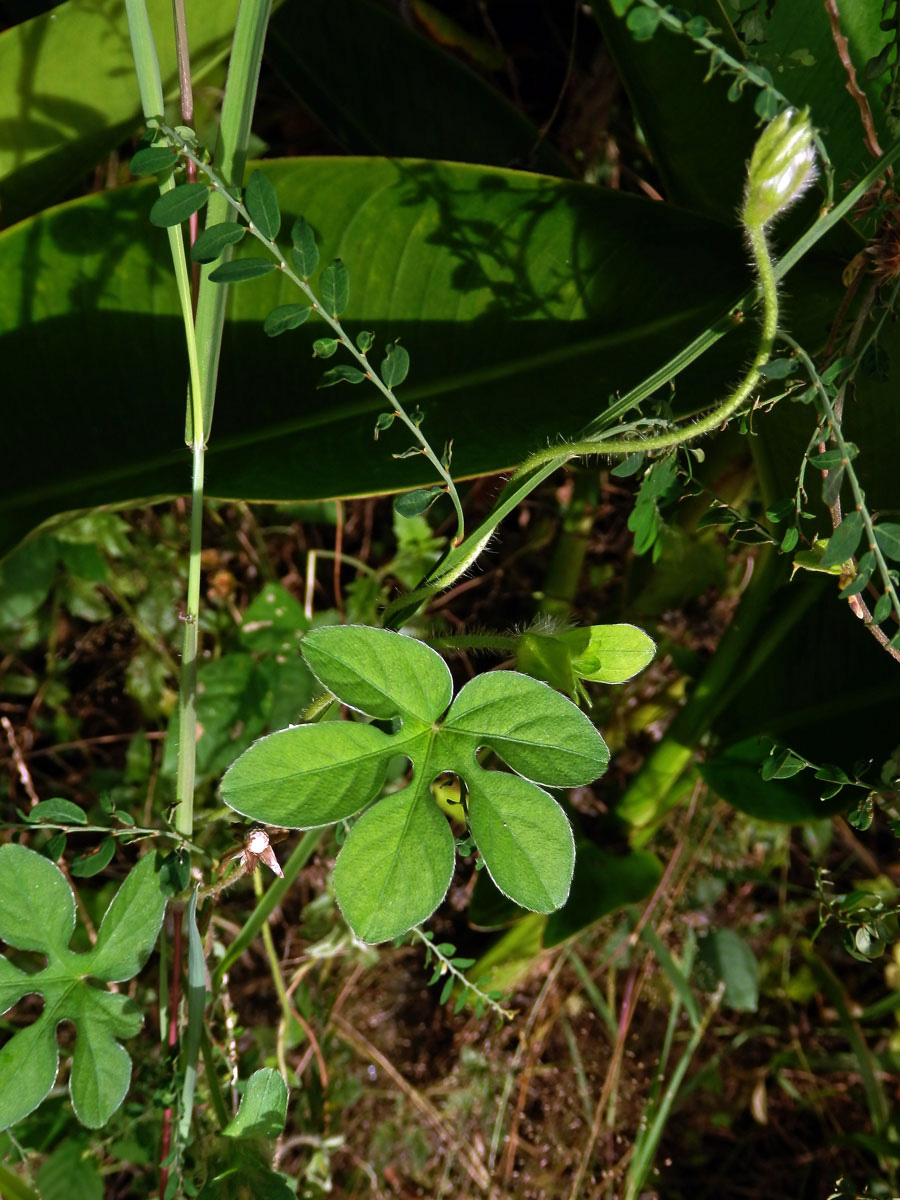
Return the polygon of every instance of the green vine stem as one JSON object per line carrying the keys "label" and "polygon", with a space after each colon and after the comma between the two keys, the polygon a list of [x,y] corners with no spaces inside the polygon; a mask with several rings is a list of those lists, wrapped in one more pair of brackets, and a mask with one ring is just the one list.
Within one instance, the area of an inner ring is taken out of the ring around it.
{"label": "green vine stem", "polygon": [[763,369],[770,359],[778,327],[779,308],[775,264],[766,239],[765,228],[806,190],[814,176],[813,132],[807,114],[788,110],[767,127],[757,142],[749,165],[747,189],[742,214],[742,221],[758,275],[763,304],[763,313],[758,346],[753,362],[741,381],[721,403],[699,419],[659,434],[637,438],[599,435],[534,453],[521,465],[518,474],[523,474],[556,458],[563,449],[571,456],[594,454],[617,456],[668,449],[684,445],[718,429],[745,403],[762,378]]}
{"label": "green vine stem", "polygon": [[[779,336],[788,344],[801,362],[814,386],[828,431],[841,455],[841,468],[849,482],[855,506],[861,517],[867,540],[867,547],[874,557],[885,591],[891,597],[891,604],[896,620],[900,625],[900,600],[887,563],[875,537],[875,528],[855,471],[852,465],[852,454],[843,436],[841,424],[819,374],[806,351],[789,335],[783,333]],[[867,626],[883,647],[900,662],[900,650],[895,649],[878,625],[872,622],[871,615],[859,597],[860,615],[866,622]]]}
{"label": "green vine stem", "polygon": [[276,260],[278,269],[310,300],[312,309],[319,314],[335,333],[340,344],[344,346],[357,361],[368,379],[375,385],[391,406],[395,415],[401,420],[419,444],[420,450],[441,478],[455,509],[457,520],[456,545],[464,539],[464,517],[458,493],[448,469],[435,453],[419,427],[406,412],[391,388],[384,384],[369,362],[365,351],[359,350],[347,334],[338,318],[328,313],[306,279],[293,271],[274,239],[270,239],[254,224],[246,207],[233,193],[210,165],[199,159],[181,133],[159,120],[151,122],[188,162],[192,163],[207,179],[214,194],[224,197],[230,207],[244,219],[250,232]]}

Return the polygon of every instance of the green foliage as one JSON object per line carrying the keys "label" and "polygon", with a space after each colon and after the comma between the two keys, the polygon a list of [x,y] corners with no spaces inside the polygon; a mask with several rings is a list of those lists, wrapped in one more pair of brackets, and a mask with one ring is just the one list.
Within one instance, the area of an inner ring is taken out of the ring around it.
{"label": "green foliage", "polygon": [[[482,675],[467,683],[453,702],[450,675],[439,656],[418,641],[388,632],[358,626],[313,630],[303,639],[303,655],[315,675],[339,700],[375,719],[402,722],[391,734],[365,724],[300,725],[259,741],[225,774],[222,797],[231,808],[268,824],[307,828],[345,820],[378,795],[392,756],[403,754],[413,764],[413,782],[375,804],[353,827],[336,865],[335,885],[339,903],[356,934],[370,943],[394,938],[432,914],[446,892],[453,869],[453,839],[445,819],[433,803],[429,785],[441,772],[452,771],[466,784],[468,819],[474,842],[498,888],[524,907],[548,913],[562,904],[569,892],[574,862],[574,841],[566,818],[552,797],[529,780],[561,787],[589,783],[605,770],[609,755],[602,738],[572,704],[537,681],[512,673]],[[491,749],[519,775],[484,770],[475,754],[482,747]]]}
{"label": "green foliage", "polygon": [[48,966],[35,974],[24,973],[7,958],[0,959],[3,1010],[7,1009],[28,993],[39,992],[44,998],[44,1010],[34,1022],[13,1035],[0,1052],[0,1129],[15,1124],[40,1104],[54,1084],[58,1065],[56,1026],[65,1019],[73,1022],[77,1034],[69,1084],[73,1108],[82,1125],[100,1129],[124,1100],[132,1073],[129,1056],[117,1039],[135,1037],[142,1024],[141,1012],[129,998],[89,985],[88,978],[110,983],[128,980],[141,970],[155,943],[167,901],[154,854],[148,854],[132,870],[108,907],[92,949],[82,955],[68,949],[75,924],[75,901],[64,876],[53,863],[27,848],[11,843],[0,848],[0,936],[13,948],[46,954]]}

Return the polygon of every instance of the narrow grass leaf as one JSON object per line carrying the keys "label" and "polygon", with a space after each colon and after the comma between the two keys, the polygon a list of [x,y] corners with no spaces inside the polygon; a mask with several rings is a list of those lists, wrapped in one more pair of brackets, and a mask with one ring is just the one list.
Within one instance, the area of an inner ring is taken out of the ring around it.
{"label": "narrow grass leaf", "polygon": [[209,195],[209,188],[205,184],[197,182],[180,185],[160,196],[153,205],[150,212],[150,220],[153,225],[163,228],[174,226],[179,224],[201,209],[207,202]]}

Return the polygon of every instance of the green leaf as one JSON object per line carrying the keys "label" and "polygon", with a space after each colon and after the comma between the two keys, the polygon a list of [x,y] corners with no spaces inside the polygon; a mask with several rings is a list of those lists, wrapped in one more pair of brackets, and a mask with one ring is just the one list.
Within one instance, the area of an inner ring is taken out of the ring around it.
{"label": "green leaf", "polygon": [[373,331],[361,330],[356,337],[356,344],[361,353],[366,354],[374,344],[376,336]]}
{"label": "green leaf", "polygon": [[887,593],[883,593],[878,599],[873,610],[873,620],[875,624],[879,624],[887,620],[892,610],[893,605],[891,596]]}
{"label": "green leaf", "polygon": [[324,372],[319,383],[320,388],[329,387],[341,382],[347,382],[351,384],[358,384],[366,379],[365,373],[358,368],[348,365],[339,365]]}
{"label": "green leaf", "polygon": [[87,1143],[76,1137],[68,1136],[41,1164],[36,1173],[36,1181],[40,1190],[41,1200],[103,1200],[104,1190],[103,1177],[95,1165],[93,1151]]}
{"label": "green leaf", "polygon": [[829,539],[827,545],[820,561],[820,568],[825,569],[842,564],[853,556],[861,539],[863,528],[863,521],[861,513],[857,511],[853,511],[846,515]]}
{"label": "green leaf", "polygon": [[281,225],[281,215],[276,190],[268,177],[259,169],[252,174],[245,190],[244,203],[255,226],[270,242],[277,238]]}
{"label": "green leaf", "polygon": [[205,229],[199,234],[190,251],[192,261],[203,264],[215,261],[221,254],[226,246],[239,243],[247,232],[246,227],[234,222],[221,222]]}
{"label": "green leaf", "polygon": [[58,868],[41,856],[15,843],[0,847],[0,937],[16,949],[41,951],[49,957],[46,969],[27,975],[0,957],[0,1007],[5,1009],[30,992],[44,996],[44,1008],[37,1020],[12,1035],[0,1052],[0,1128],[8,1128],[38,1106],[54,1083],[58,1061],[56,1027],[62,1020],[72,1021],[77,1032],[69,1086],[74,1109],[81,1123],[93,1129],[105,1125],[124,1098],[130,1081],[131,1061],[117,1039],[135,1036],[141,1027],[141,1013],[128,997],[99,989],[87,980],[123,981],[141,969],[156,940],[166,904],[154,854],[146,855],[129,875],[107,910],[94,946],[88,954],[74,954],[67,946],[74,928],[75,908],[72,892]]}
{"label": "green leaf", "polygon": [[178,162],[178,154],[169,146],[152,146],[139,151],[133,156],[129,164],[129,168],[132,174],[136,176],[159,174],[167,170]]}
{"label": "green leaf", "polygon": [[705,988],[712,992],[720,981],[725,985],[724,1004],[738,1011],[757,1012],[759,993],[759,967],[752,949],[740,935],[729,929],[717,929],[700,939],[698,950],[698,972]]}
{"label": "green leaf", "polygon": [[490,746],[513,770],[531,780],[557,787],[576,786],[593,781],[607,768],[609,753],[604,742],[587,717],[568,700],[537,680],[511,672],[494,672],[474,677],[462,688],[453,704],[444,726],[448,732],[469,734],[478,745]]}
{"label": "green leaf", "polygon": [[153,225],[165,228],[179,224],[201,209],[206,203],[209,197],[209,189],[206,184],[199,182],[180,184],[158,197],[150,210],[149,219]]}
{"label": "green leaf", "polygon": [[298,274],[305,279],[314,273],[319,263],[319,252],[314,231],[303,217],[299,217],[294,222],[291,229],[292,251],[291,257]]}
{"label": "green leaf", "polygon": [[320,278],[320,285],[323,307],[336,320],[345,310],[349,302],[349,272],[341,259],[334,259],[323,271]]}
{"label": "green leaf", "polygon": [[338,339],[325,337],[316,339],[313,344],[313,356],[319,358],[329,358],[334,354],[341,343]]}
{"label": "green leaf", "polygon": [[344,703],[370,716],[386,719],[402,712],[428,723],[437,720],[447,708],[452,698],[452,682],[449,670],[440,655],[422,643],[405,635],[363,626],[331,626],[311,630],[302,643],[303,656],[320,682]]}
{"label": "green leaf", "polygon": [[222,1132],[223,1136],[237,1138],[277,1138],[283,1132],[286,1119],[288,1095],[287,1087],[281,1073],[271,1068],[263,1068],[255,1072],[248,1081],[237,1114]]}
{"label": "green leaf", "polygon": [[97,849],[79,856],[70,865],[70,872],[73,876],[86,878],[98,874],[108,866],[115,854],[115,839],[108,837],[102,841]]}
{"label": "green leaf", "polygon": [[[579,839],[576,843],[575,871],[570,895],[564,906],[550,916],[544,931],[543,944],[549,949],[597,920],[630,904],[637,904],[652,894],[662,877],[662,865],[656,857],[648,852],[633,849],[623,854],[612,853],[587,840]],[[476,913],[470,910],[469,917],[473,924],[479,924]]]}
{"label": "green leaf", "polygon": [[567,630],[555,633],[528,632],[521,637],[517,650],[518,666],[528,674],[544,680],[561,690],[572,693],[575,677],[595,682],[614,684],[628,680],[645,668],[655,655],[655,642],[642,630],[626,623]]}
{"label": "green leaf", "polygon": [[357,625],[314,628],[303,638],[302,651],[315,675],[338,699],[374,718],[394,720],[391,736],[369,725],[350,722],[295,726],[259,741],[234,764],[222,782],[224,803],[255,819],[299,828],[344,818],[376,798],[392,758],[402,754],[413,764],[413,783],[377,803],[355,824],[338,859],[334,883],[339,905],[358,936],[370,941],[390,939],[432,913],[446,891],[453,868],[453,836],[431,793],[430,783],[445,771],[458,775],[469,789],[473,837],[492,875],[517,903],[548,911],[563,902],[571,885],[573,844],[568,822],[553,798],[529,781],[483,768],[476,754],[484,746],[496,750],[515,770],[533,780],[556,786],[590,782],[605,769],[609,754],[601,736],[575,705],[537,681],[508,671],[479,677],[465,685],[440,723],[452,695],[450,673],[435,651],[404,635]]}
{"label": "green leaf", "polygon": [[395,343],[387,346],[385,352],[385,357],[381,366],[381,374],[383,382],[390,388],[396,387],[403,383],[407,376],[409,367],[409,355],[402,345]]}
{"label": "green leaf", "polygon": [[73,825],[71,824],[83,825],[87,823],[87,817],[81,807],[64,798],[53,798],[38,803],[27,813],[29,821],[34,822],[48,821],[57,824]]}
{"label": "green leaf", "polygon": [[293,304],[280,306],[272,310],[266,317],[264,324],[264,330],[269,337],[275,337],[288,330],[296,328],[303,324],[308,318],[311,311],[309,306]]}
{"label": "green leaf", "polygon": [[895,561],[900,561],[900,524],[884,522],[875,526],[875,539],[878,546],[884,556]]}
{"label": "green leaf", "polygon": [[373,943],[392,939],[430,916],[444,898],[452,877],[454,861],[454,839],[446,819],[435,805],[421,802],[421,794],[412,787],[384,798],[356,822],[337,860],[334,876],[336,896],[346,919],[360,939]]}
{"label": "green leaf", "polygon": [[848,806],[841,798],[821,801],[819,785],[804,772],[791,778],[763,779],[759,771],[769,760],[770,744],[755,736],[736,743],[717,755],[702,762],[699,766],[700,774],[713,790],[735,808],[759,820],[796,824],[824,819],[843,811]]}
{"label": "green leaf", "polygon": [[[401,516],[407,518],[416,517],[423,513],[445,492],[439,485],[430,488],[418,489],[403,494],[395,498],[393,510]],[[389,427],[393,420],[394,414],[380,414],[380,416],[375,428],[384,429]]]}
{"label": "green leaf", "polygon": [[353,815],[381,786],[386,775],[390,743],[386,734],[370,725],[328,722],[320,725],[299,725],[259,739],[228,769],[221,783],[221,797],[229,807],[255,820],[274,826],[312,828],[330,824]]}
{"label": "green leaf", "polygon": [[568,898],[574,869],[575,843],[569,822],[558,804],[546,792],[518,776],[499,773],[480,773],[471,783],[468,800],[471,831],[493,881],[503,894],[514,897],[517,903],[533,911],[548,913],[558,909]]}
{"label": "green leaf", "polygon": [[275,261],[259,257],[248,257],[234,260],[223,264],[210,273],[209,280],[216,283],[240,282],[261,277],[268,274],[276,269]]}

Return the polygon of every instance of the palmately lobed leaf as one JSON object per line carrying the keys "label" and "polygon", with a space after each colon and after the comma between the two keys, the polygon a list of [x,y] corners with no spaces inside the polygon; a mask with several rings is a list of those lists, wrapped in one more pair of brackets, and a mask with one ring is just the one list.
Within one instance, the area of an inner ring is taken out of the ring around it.
{"label": "palmately lobed leaf", "polygon": [[362,626],[327,626],[310,631],[303,640],[301,650],[310,668],[323,685],[347,705],[370,716],[386,720],[407,713],[428,724],[436,720],[446,711],[452,697],[452,678],[441,656],[419,641],[394,632]]}

